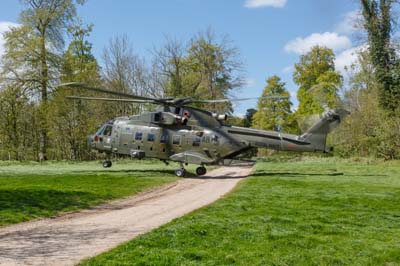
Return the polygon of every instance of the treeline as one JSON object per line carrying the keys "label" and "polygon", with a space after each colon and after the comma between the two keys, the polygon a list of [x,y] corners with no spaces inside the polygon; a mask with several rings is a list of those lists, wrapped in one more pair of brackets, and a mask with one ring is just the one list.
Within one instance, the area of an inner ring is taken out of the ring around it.
{"label": "treeline", "polygon": [[[152,97],[168,96],[179,97],[188,95],[205,99],[224,98],[243,84],[243,71],[239,53],[227,37],[218,38],[211,29],[196,34],[187,42],[166,38],[164,46],[152,49],[152,58],[146,60],[134,53],[132,44],[126,36],[114,36],[103,50],[102,67],[92,53],[92,44],[87,40],[94,26],[85,24],[77,15],[76,6],[85,3],[80,0],[23,0],[24,9],[19,16],[19,26],[11,28],[5,35],[5,52],[1,59],[0,88],[0,159],[21,160],[35,160],[58,159],[83,160],[90,159],[92,155],[88,149],[86,140],[88,135],[95,132],[99,125],[118,116],[135,114],[153,107],[138,104],[89,102],[77,100],[67,100],[65,96],[76,94],[95,95],[75,89],[68,89],[56,86],[65,82],[82,82],[94,86],[102,86],[117,91]],[[228,104],[224,105],[207,106],[208,109],[218,112],[232,112],[232,107]]]}
{"label": "treeline", "polygon": [[[393,39],[393,29],[395,18],[393,14],[393,6],[396,1],[386,0],[381,1],[369,0],[360,0],[363,18],[363,30],[367,37],[365,48],[358,51],[358,63],[348,69],[349,77],[349,85],[343,88],[343,77],[335,69],[335,55],[331,49],[317,46],[301,57],[294,70],[293,80],[299,87],[297,94],[297,98],[299,102],[298,108],[293,112],[289,98],[275,100],[259,98],[257,109],[249,109],[244,119],[235,122],[240,124],[265,129],[296,133],[306,130],[326,108],[343,107],[352,113],[330,137],[329,142],[335,149],[334,154],[341,156],[369,156],[387,159],[400,159],[400,73],[399,42]],[[281,95],[289,95],[284,82],[277,76],[268,77],[262,96]]]}
{"label": "treeline", "polygon": [[[73,89],[57,87],[60,83],[73,81],[86,83],[93,86],[101,86],[118,91],[153,97],[168,96],[179,97],[188,96],[206,99],[228,98],[244,84],[243,67],[238,50],[234,47],[228,38],[217,38],[211,29],[195,34],[190,40],[184,41],[166,38],[164,45],[153,49],[151,58],[144,59],[136,54],[131,43],[126,36],[114,36],[103,50],[101,67],[98,60],[92,53],[92,44],[88,41],[93,25],[87,25],[77,17],[76,6],[85,3],[81,0],[24,0],[18,27],[11,28],[5,35],[5,52],[1,59],[0,74],[0,160],[40,160],[51,159],[88,160],[93,156],[87,148],[86,136],[94,133],[99,125],[118,116],[135,114],[155,107],[139,104],[90,102],[77,100],[67,100],[65,96],[80,94],[91,96],[95,94]],[[352,113],[329,139],[335,150],[335,154],[342,156],[371,156],[392,159],[400,158],[400,73],[399,44],[393,38],[394,17],[393,10],[394,0],[360,0],[363,17],[363,28],[367,37],[365,49],[358,52],[359,63],[349,69],[350,80],[348,86],[343,87],[343,77],[335,69],[335,54],[329,48],[317,46],[301,57],[294,68],[293,79],[298,88],[297,97],[299,104],[295,112],[289,98],[274,99],[260,98],[256,109],[249,109],[244,118],[230,118],[230,123],[250,127],[296,133],[300,133],[311,125],[325,108],[344,107]],[[290,96],[285,84],[277,75],[267,78],[267,83],[261,96]],[[200,106],[216,112],[232,112],[232,105],[214,105]]]}

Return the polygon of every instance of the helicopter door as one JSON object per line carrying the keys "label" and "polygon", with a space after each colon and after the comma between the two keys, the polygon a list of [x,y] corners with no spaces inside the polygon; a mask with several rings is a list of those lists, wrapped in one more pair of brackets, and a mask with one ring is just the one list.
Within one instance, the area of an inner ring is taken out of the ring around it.
{"label": "helicopter door", "polygon": [[127,126],[127,127],[121,129],[119,139],[119,153],[126,154],[130,154],[130,152],[132,145],[132,137],[133,131],[131,127]]}

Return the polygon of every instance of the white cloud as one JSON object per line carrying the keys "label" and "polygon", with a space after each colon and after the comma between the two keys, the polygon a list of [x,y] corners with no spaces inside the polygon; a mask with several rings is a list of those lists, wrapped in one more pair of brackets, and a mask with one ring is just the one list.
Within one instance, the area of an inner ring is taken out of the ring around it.
{"label": "white cloud", "polygon": [[340,35],[335,32],[326,32],[324,33],[314,33],[304,38],[299,37],[287,43],[284,48],[286,52],[290,52],[298,54],[304,54],[310,51],[312,47],[318,45],[327,47],[335,51],[335,52],[344,50],[350,48],[352,45],[351,40],[346,36]]}
{"label": "white cloud", "polygon": [[359,46],[350,48],[343,51],[336,56],[335,62],[335,66],[336,70],[340,72],[343,76],[347,76],[346,66],[348,68],[354,65],[357,65],[358,61],[358,53],[363,50],[367,49],[366,45],[361,45]]}
{"label": "white cloud", "polygon": [[3,54],[4,50],[4,43],[5,41],[3,37],[3,34],[11,28],[9,27],[15,27],[20,26],[17,24],[12,22],[4,21],[0,21],[0,57]]}
{"label": "white cloud", "polygon": [[247,8],[255,8],[268,7],[283,8],[285,5],[287,1],[288,0],[246,0],[245,4],[243,5]]}
{"label": "white cloud", "polygon": [[361,23],[362,19],[362,15],[360,11],[358,10],[353,10],[355,11],[351,11],[344,14],[342,21],[335,25],[335,32],[342,34],[348,35],[357,32],[359,29],[358,25]]}

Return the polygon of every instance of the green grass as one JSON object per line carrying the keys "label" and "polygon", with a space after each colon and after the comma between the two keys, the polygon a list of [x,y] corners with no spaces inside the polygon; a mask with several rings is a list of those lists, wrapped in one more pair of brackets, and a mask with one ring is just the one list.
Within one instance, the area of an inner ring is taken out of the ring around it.
{"label": "green grass", "polygon": [[400,162],[380,163],[338,161],[334,159],[327,158],[304,161],[282,162],[258,162],[253,176],[240,183],[233,193],[207,207],[194,212],[96,257],[82,262],[82,265],[318,265],[400,265]]}
{"label": "green grass", "polygon": [[112,168],[104,169],[99,162],[76,163],[60,162],[48,162],[41,164],[33,162],[22,163],[14,162],[0,162],[0,226],[26,221],[41,217],[49,217],[64,212],[85,208],[114,199],[129,196],[150,188],[168,183],[177,180],[173,172],[174,166],[167,167],[158,161],[119,161],[115,162]]}

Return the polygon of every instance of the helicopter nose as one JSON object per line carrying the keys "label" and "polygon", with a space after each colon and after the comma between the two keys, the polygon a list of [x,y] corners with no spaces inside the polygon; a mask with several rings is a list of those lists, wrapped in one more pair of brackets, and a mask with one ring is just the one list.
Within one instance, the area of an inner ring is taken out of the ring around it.
{"label": "helicopter nose", "polygon": [[87,145],[88,149],[94,148],[95,143],[94,139],[95,135],[89,135],[87,138]]}

